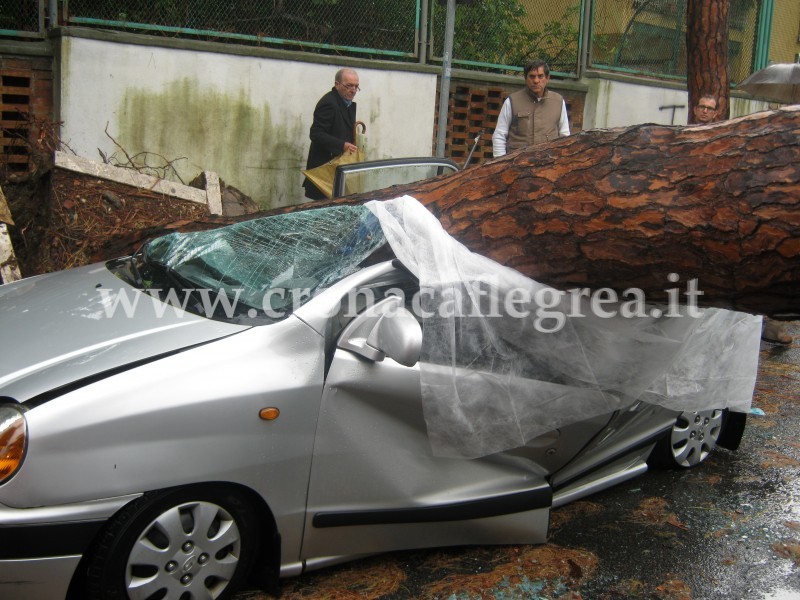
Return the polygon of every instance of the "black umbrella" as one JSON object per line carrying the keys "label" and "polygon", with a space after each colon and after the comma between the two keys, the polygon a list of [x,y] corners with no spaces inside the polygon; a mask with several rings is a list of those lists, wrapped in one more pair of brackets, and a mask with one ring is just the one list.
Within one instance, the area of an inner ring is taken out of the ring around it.
{"label": "black umbrella", "polygon": [[746,91],[752,95],[777,101],[786,104],[795,104],[800,103],[800,63],[776,63],[755,72],[739,84],[736,88]]}

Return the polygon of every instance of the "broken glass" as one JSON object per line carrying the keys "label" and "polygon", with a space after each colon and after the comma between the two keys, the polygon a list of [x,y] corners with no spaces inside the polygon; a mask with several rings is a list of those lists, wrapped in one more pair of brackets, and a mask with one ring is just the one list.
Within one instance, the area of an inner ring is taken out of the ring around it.
{"label": "broken glass", "polygon": [[252,316],[264,316],[277,320],[286,316],[320,292],[358,269],[361,262],[385,243],[379,222],[365,206],[338,206],[289,213],[255,219],[208,231],[170,234],[148,242],[141,251],[144,264],[162,269],[175,285],[184,289],[221,290]]}

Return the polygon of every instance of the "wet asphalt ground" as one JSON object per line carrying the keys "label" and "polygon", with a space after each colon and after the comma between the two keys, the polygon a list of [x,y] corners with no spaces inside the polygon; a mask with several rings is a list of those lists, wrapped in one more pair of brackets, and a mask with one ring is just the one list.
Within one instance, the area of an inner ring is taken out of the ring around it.
{"label": "wet asphalt ground", "polygon": [[598,509],[583,512],[579,507],[563,507],[577,514],[553,533],[551,543],[570,548],[584,548],[596,554],[600,562],[596,571],[574,588],[584,598],[778,599],[800,599],[800,375],[800,323],[792,323],[789,329],[797,338],[790,348],[762,342],[758,381],[744,438],[737,452],[720,450],[698,468],[679,471],[653,471],[586,500]]}
{"label": "wet asphalt ground", "polygon": [[[613,488],[552,512],[550,540],[546,545],[451,548],[386,554],[283,581],[281,598],[310,600],[409,599],[475,600],[550,599],[800,600],[800,394],[800,321],[788,325],[797,340],[789,347],[762,342],[758,381],[745,435],[738,451],[717,450],[701,467],[687,470],[652,471]],[[273,597],[254,591],[239,593],[235,600],[267,600]]]}

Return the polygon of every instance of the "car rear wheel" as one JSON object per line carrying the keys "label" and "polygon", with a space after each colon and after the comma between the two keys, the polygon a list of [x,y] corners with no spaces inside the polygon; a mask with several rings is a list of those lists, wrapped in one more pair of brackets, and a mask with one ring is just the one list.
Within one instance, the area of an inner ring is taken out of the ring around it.
{"label": "car rear wheel", "polygon": [[245,578],[259,547],[257,516],[246,499],[236,492],[204,487],[176,488],[148,493],[126,507],[112,518],[92,552],[88,565],[86,579],[87,597],[91,599],[176,600],[224,599],[230,597]]}
{"label": "car rear wheel", "polygon": [[664,467],[690,468],[696,466],[706,460],[716,447],[724,422],[726,411],[719,409],[705,411],[693,412],[683,412],[677,418],[669,434],[665,436],[656,444],[648,462],[653,466]]}

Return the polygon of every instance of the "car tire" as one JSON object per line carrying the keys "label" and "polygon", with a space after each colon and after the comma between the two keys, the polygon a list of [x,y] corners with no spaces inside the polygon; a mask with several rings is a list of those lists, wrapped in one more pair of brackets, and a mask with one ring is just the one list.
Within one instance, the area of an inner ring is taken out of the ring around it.
{"label": "car tire", "polygon": [[718,409],[695,412],[686,411],[680,414],[668,434],[662,437],[656,444],[647,462],[652,466],[664,468],[692,468],[704,462],[717,446],[717,442],[722,431],[728,410]]}
{"label": "car tire", "polygon": [[260,547],[258,518],[251,505],[243,495],[231,489],[208,486],[187,487],[148,492],[124,508],[110,520],[91,551],[86,572],[86,598],[90,600],[159,599],[194,600],[200,598],[223,600],[230,597],[245,579]]}

